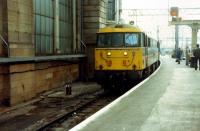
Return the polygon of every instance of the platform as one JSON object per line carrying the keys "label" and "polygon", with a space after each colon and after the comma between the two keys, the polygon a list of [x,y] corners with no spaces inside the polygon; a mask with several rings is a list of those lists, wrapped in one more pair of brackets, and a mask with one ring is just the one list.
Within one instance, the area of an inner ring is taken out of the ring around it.
{"label": "platform", "polygon": [[175,63],[175,60],[169,57],[163,57],[162,60],[162,65],[158,71],[150,78],[145,81],[145,83],[139,85],[136,89],[132,89],[123,96],[118,99],[86,120],[77,126],[69,131],[133,131],[200,131],[200,88],[199,84],[200,80],[200,71],[196,71],[192,68],[185,66],[185,61],[180,64]]}
{"label": "platform", "polygon": [[3,58],[5,57],[1,58],[0,56],[0,64],[16,63],[34,62],[39,62],[54,61],[77,61],[82,58],[86,58],[86,55],[84,54],[76,54],[72,55],[60,55],[48,56],[44,56],[28,57],[15,57]]}

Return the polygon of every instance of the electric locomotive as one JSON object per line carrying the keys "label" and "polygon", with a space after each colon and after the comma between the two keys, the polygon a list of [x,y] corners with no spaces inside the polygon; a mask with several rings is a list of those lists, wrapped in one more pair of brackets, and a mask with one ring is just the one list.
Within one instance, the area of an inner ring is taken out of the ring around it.
{"label": "electric locomotive", "polygon": [[135,26],[131,25],[124,25],[126,24],[121,25],[117,24],[118,25],[114,25],[99,29],[97,33],[97,46],[95,49],[95,74],[97,82],[105,89],[122,88],[126,88],[127,84],[134,83],[135,80],[141,79],[155,70],[159,65],[159,46],[158,42],[147,35],[139,28]]}

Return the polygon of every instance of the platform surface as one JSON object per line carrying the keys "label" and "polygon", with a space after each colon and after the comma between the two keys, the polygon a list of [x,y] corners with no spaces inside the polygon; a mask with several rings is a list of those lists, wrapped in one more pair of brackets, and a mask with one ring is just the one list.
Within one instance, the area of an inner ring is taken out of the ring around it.
{"label": "platform surface", "polygon": [[164,57],[166,58],[162,58],[163,63],[159,71],[145,83],[135,90],[128,95],[124,97],[115,104],[112,105],[109,109],[104,112],[99,114],[97,118],[94,119],[88,123],[84,124],[84,122],[79,125],[71,130],[72,131],[78,130],[83,131],[200,131],[200,71],[196,71],[192,68],[185,66],[185,62],[182,62],[181,65],[175,63],[175,60],[168,57]]}
{"label": "platform surface", "polygon": [[58,60],[56,61],[63,60],[76,61],[80,59],[80,58],[84,58],[87,56],[84,54],[75,54],[73,55],[62,55],[46,56],[42,56],[26,57],[11,57],[7,58],[3,57],[0,57],[0,64],[15,63],[30,62],[38,62],[51,61]]}

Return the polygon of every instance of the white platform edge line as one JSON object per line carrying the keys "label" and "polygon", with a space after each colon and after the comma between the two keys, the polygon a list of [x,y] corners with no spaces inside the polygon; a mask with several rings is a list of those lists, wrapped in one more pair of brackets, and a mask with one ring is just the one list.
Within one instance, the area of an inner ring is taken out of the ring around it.
{"label": "white platform edge line", "polygon": [[162,61],[160,59],[160,65],[158,69],[152,74],[147,78],[135,86],[123,95],[117,99],[115,100],[111,103],[106,106],[91,116],[89,117],[85,120],[76,126],[69,130],[70,131],[78,131],[82,129],[88,125],[90,123],[100,116],[102,114],[108,111],[111,107],[115,105],[124,98],[128,96],[131,93],[135,91],[136,91],[136,89],[140,87],[145,83],[152,77],[157,74],[157,73],[160,69],[162,65]]}

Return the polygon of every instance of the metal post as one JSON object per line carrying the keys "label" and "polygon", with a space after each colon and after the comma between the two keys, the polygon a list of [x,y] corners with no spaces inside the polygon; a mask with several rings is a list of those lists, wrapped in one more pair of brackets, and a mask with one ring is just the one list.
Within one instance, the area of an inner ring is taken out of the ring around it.
{"label": "metal post", "polygon": [[198,26],[192,25],[192,44],[191,49],[194,50],[196,48],[197,40]]}
{"label": "metal post", "polygon": [[118,2],[119,6],[118,17],[117,23],[119,23],[121,19],[122,7],[122,0],[119,0],[119,4]]}
{"label": "metal post", "polygon": [[83,41],[83,25],[84,13],[83,15],[84,11],[83,8],[84,4],[83,6],[83,0],[81,0],[81,22],[80,20],[81,26],[81,41]]}
{"label": "metal post", "polygon": [[176,52],[175,56],[177,53],[177,51],[179,47],[179,29],[178,25],[175,25],[175,54]]}
{"label": "metal post", "polygon": [[72,0],[73,4],[72,2],[73,12],[73,50],[75,53],[77,49],[77,45],[75,44],[77,44],[76,39],[76,34],[77,36],[76,31],[76,25],[77,27],[76,22],[76,0]]}
{"label": "metal post", "polygon": [[160,33],[160,29],[158,25],[157,26],[157,40],[159,41],[160,40],[159,33]]}
{"label": "metal post", "polygon": [[55,15],[54,24],[54,42],[55,46],[54,47],[55,53],[61,53],[60,50],[59,34],[59,0],[54,0],[54,17]]}

